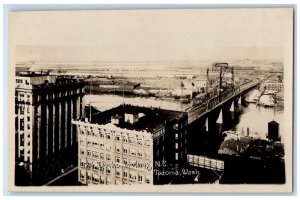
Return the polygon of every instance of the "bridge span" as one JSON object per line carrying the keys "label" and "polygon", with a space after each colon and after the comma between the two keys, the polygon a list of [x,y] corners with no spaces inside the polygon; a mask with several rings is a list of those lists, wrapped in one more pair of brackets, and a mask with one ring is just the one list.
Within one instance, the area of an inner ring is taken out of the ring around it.
{"label": "bridge span", "polygon": [[240,99],[247,92],[260,84],[261,82],[262,81],[258,80],[240,86],[236,88],[232,91],[228,91],[219,96],[219,95],[213,97],[207,100],[208,101],[204,104],[193,107],[187,110],[188,114],[188,124],[190,124],[196,120],[207,114],[213,110],[214,110],[220,107],[229,101],[233,101],[234,103],[234,99],[238,98]]}

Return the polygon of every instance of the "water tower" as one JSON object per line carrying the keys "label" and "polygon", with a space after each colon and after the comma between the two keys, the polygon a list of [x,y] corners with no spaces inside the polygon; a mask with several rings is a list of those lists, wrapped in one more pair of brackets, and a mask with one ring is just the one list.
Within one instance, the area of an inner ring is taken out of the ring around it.
{"label": "water tower", "polygon": [[268,125],[268,137],[270,140],[279,141],[279,123],[277,123],[277,122],[273,120],[274,121],[269,122]]}

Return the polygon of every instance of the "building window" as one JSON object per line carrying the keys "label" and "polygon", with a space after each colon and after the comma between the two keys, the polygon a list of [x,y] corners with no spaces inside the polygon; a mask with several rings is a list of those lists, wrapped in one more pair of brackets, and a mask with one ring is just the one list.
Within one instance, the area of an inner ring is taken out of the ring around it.
{"label": "building window", "polygon": [[146,176],[145,179],[145,181],[148,185],[150,182],[150,181],[149,177]]}
{"label": "building window", "polygon": [[123,149],[123,153],[126,154],[128,153],[128,150],[125,146]]}
{"label": "building window", "polygon": [[123,161],[123,162],[126,166],[128,163],[127,158],[124,158]]}
{"label": "building window", "polygon": [[30,118],[31,117],[27,116],[27,121],[30,122]]}
{"label": "building window", "polygon": [[109,161],[111,160],[111,155],[107,154],[106,156],[106,160]]}
{"label": "building window", "polygon": [[140,157],[144,156],[143,155],[142,151],[138,151],[138,156]]}
{"label": "building window", "polygon": [[98,150],[99,146],[99,143],[95,142],[93,142],[93,148],[97,148]]}
{"label": "building window", "polygon": [[85,179],[85,171],[81,170],[80,171],[80,179],[83,180]]}
{"label": "building window", "polygon": [[175,143],[175,149],[178,149],[178,143]]}
{"label": "building window", "polygon": [[103,132],[100,132],[100,137],[103,138],[104,138],[104,136]]}
{"label": "building window", "polygon": [[99,158],[99,153],[94,151],[92,153],[92,157],[95,158]]}
{"label": "building window", "polygon": [[104,160],[104,153],[101,153],[100,155],[100,159]]}
{"label": "building window", "polygon": [[83,156],[85,155],[85,151],[81,149],[80,151],[80,155],[84,155]]}
{"label": "building window", "polygon": [[27,129],[30,130],[30,124],[27,124]]}
{"label": "building window", "polygon": [[116,157],[116,163],[120,163],[120,158],[118,157]]}
{"label": "building window", "polygon": [[100,166],[100,172],[103,173],[104,171],[104,167],[102,166]]}
{"label": "building window", "polygon": [[130,149],[130,154],[136,156],[136,150],[132,149]]}
{"label": "building window", "polygon": [[175,153],[175,160],[178,160],[178,153]]}
{"label": "building window", "polygon": [[97,163],[93,163],[93,170],[98,171],[99,169],[99,165]]}
{"label": "building window", "polygon": [[134,138],[133,137],[129,137],[129,143],[134,143]]}
{"label": "building window", "polygon": [[128,141],[128,139],[125,135],[123,138],[123,142],[127,143]]}
{"label": "building window", "polygon": [[145,140],[144,143],[145,146],[150,146],[150,141],[149,140]]}
{"label": "building window", "polygon": [[80,144],[81,146],[85,146],[85,141],[84,140],[80,140]]}
{"label": "building window", "polygon": [[100,143],[100,149],[103,150],[104,148],[104,144],[102,143]]}
{"label": "building window", "polygon": [[143,176],[142,175],[138,175],[138,181],[141,182],[143,181]]}
{"label": "building window", "polygon": [[120,170],[118,169],[116,169],[116,176],[119,177],[120,175]]}
{"label": "building window", "polygon": [[90,157],[92,156],[91,151],[87,151],[87,156]]}
{"label": "building window", "polygon": [[27,95],[27,102],[30,103],[30,99],[31,99],[30,95]]}
{"label": "building window", "polygon": [[85,168],[85,161],[81,160],[80,161],[80,166],[81,168]]}
{"label": "building window", "polygon": [[145,157],[149,159],[150,157],[150,153],[146,152],[145,153]]}
{"label": "building window", "polygon": [[107,151],[111,151],[111,145],[107,145],[106,148]]}
{"label": "building window", "polygon": [[128,172],[126,171],[123,172],[123,177],[126,178],[128,177]]}
{"label": "building window", "polygon": [[20,119],[20,130],[23,131],[24,131],[24,119]]}
{"label": "building window", "polygon": [[178,130],[178,124],[174,124],[173,126],[173,130]]}
{"label": "building window", "polygon": [[178,139],[178,133],[175,134],[175,139]]}
{"label": "building window", "polygon": [[116,137],[117,142],[118,141],[120,141],[120,136],[118,134]]}
{"label": "building window", "polygon": [[116,152],[119,153],[120,153],[120,147],[116,146]]}
{"label": "building window", "polygon": [[87,136],[91,136],[92,135],[90,130],[87,130]]}
{"label": "building window", "polygon": [[131,172],[129,174],[129,178],[132,180],[136,180],[136,175]]}
{"label": "building window", "polygon": [[23,115],[24,113],[24,106],[20,106],[20,114]]}
{"label": "building window", "polygon": [[108,166],[106,170],[107,174],[110,174],[111,172],[111,168],[109,167]]}
{"label": "building window", "polygon": [[107,134],[106,137],[106,139],[110,140],[111,138],[110,134]]}
{"label": "building window", "polygon": [[91,170],[92,166],[92,163],[89,161],[88,160],[86,168],[89,170]]}
{"label": "building window", "polygon": [[91,147],[92,142],[88,140],[87,142],[87,146],[90,147]]}
{"label": "building window", "polygon": [[91,181],[92,177],[91,178],[91,174],[88,173],[87,176],[87,180],[90,181]]}
{"label": "building window", "polygon": [[92,179],[93,183],[97,183],[95,184],[99,183],[99,179],[98,175],[94,174],[92,175],[93,181]]}
{"label": "building window", "polygon": [[142,145],[142,139],[138,138],[137,140],[137,144]]}

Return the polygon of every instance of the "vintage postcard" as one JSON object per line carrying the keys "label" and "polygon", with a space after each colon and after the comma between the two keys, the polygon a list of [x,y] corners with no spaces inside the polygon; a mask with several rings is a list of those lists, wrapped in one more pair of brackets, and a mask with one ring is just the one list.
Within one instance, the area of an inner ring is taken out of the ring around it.
{"label": "vintage postcard", "polygon": [[70,192],[268,192],[292,192],[293,118],[293,8],[249,8],[219,9],[165,9],[66,11],[27,11],[9,13],[9,120],[9,172],[9,191]]}

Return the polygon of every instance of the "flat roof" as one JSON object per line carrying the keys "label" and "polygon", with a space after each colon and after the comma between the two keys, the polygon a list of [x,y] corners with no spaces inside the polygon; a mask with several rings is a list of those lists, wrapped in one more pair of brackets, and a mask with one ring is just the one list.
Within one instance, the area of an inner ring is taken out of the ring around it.
{"label": "flat roof", "polygon": [[49,76],[49,73],[48,72],[40,71],[18,71],[20,72],[16,72],[16,77],[20,76],[21,77],[34,77],[45,76]]}
{"label": "flat roof", "polygon": [[[138,119],[138,121],[132,124],[127,122],[123,122],[119,124],[114,124],[120,128],[127,128],[125,129],[140,131],[145,130],[152,133],[156,130],[160,129],[165,125],[165,121],[169,121],[178,118],[180,118],[188,113],[183,112],[168,110],[164,110],[157,108],[142,107],[129,105],[124,104],[106,111],[99,113],[93,113],[91,119],[91,123],[104,124],[111,123],[111,117],[116,115],[124,117],[125,113],[131,114],[134,113],[142,113],[146,115]],[[87,111],[87,118],[89,114]]]}

